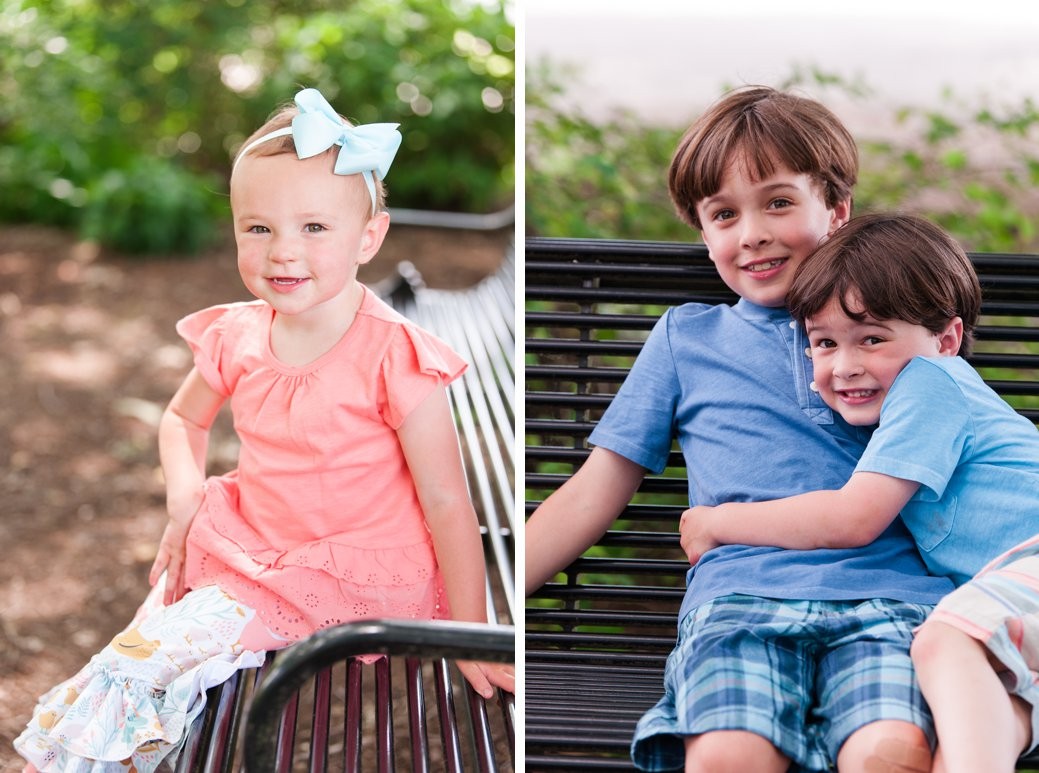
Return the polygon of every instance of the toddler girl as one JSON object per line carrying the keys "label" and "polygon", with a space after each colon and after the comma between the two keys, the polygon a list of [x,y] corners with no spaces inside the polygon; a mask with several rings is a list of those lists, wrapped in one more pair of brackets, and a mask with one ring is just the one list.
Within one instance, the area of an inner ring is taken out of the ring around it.
{"label": "toddler girl", "polygon": [[[208,308],[185,317],[176,327],[193,351],[195,365],[171,401],[159,429],[160,458],[166,479],[169,518],[150,577],[155,589],[130,626],[73,678],[44,695],[16,746],[33,771],[150,771],[175,754],[186,729],[203,708],[206,689],[237,670],[262,663],[265,651],[285,646],[327,626],[362,618],[448,619],[486,623],[484,564],[477,520],[468,494],[445,386],[467,367],[446,344],[403,318],[357,281],[358,267],[374,258],[389,227],[382,184],[402,138],[394,123],[351,127],[314,89],[306,89],[247,140],[232,166],[231,201],[239,270],[246,287],[258,300]],[[241,445],[238,469],[206,480],[205,461],[210,425],[228,399]],[[460,661],[459,668],[477,691],[489,697],[493,685],[514,690],[512,667]]]}

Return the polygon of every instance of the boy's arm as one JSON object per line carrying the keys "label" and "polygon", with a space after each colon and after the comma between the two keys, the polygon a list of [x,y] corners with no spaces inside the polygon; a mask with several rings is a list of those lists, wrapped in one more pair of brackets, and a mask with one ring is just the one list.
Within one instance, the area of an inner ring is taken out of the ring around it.
{"label": "boy's arm", "polygon": [[164,570],[167,574],[164,601],[168,606],[184,595],[183,565],[187,535],[190,525],[202,502],[209,430],[225,399],[211,388],[196,369],[192,369],[164,412],[159,429],[159,452],[166,485],[167,510],[169,517],[149,579],[153,586]]}
{"label": "boy's arm", "polygon": [[604,448],[596,447],[578,471],[561,487],[544,501],[529,518],[525,527],[525,589],[527,596],[568,565],[599,539],[631,499],[645,475],[644,467]]}
{"label": "boy's arm", "polygon": [[[397,432],[431,536],[436,557],[442,573],[452,619],[468,622],[487,623],[485,560],[478,519],[469,496],[454,421],[445,389],[441,387],[430,394],[409,414]],[[491,697],[491,684],[515,692],[514,667],[506,664],[459,661],[458,666],[475,690],[485,697]]]}
{"label": "boy's arm", "polygon": [[696,563],[705,552],[720,545],[735,544],[801,549],[859,547],[870,543],[888,527],[919,487],[919,483],[878,473],[860,472],[854,474],[843,488],[836,490],[821,490],[772,501],[749,503],[728,503],[713,507],[694,507],[683,514],[680,524],[682,545],[691,563]]}

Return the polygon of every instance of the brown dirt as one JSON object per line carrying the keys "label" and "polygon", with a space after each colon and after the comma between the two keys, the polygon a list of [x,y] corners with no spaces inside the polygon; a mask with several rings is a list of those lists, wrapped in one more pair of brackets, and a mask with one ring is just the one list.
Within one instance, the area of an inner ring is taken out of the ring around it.
{"label": "brown dirt", "polygon": [[[0,583],[0,771],[20,770],[22,764],[10,745],[23,727],[39,694],[74,672],[128,621],[147,591],[147,573],[165,522],[163,485],[158,464],[156,432],[158,416],[190,366],[190,355],[174,333],[174,322],[188,312],[217,303],[248,299],[236,271],[233,247],[227,243],[199,257],[133,259],[109,254],[60,231],[37,227],[0,228],[0,395],[0,493],[2,497]],[[431,287],[465,287],[497,269],[510,232],[478,233],[395,226],[376,261],[360,277],[370,283],[390,274],[399,260],[411,260]],[[233,465],[235,442],[228,418],[222,415],[211,440],[211,466],[218,470]]]}

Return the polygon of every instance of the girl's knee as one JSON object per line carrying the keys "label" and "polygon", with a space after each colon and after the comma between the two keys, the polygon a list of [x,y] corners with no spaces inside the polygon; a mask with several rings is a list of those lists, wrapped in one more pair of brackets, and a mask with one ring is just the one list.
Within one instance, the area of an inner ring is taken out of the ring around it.
{"label": "girl's knee", "polygon": [[783,773],[788,769],[790,762],[773,744],[763,737],[747,731],[714,731],[686,738],[686,756],[685,773],[743,773],[748,770],[768,772]]}

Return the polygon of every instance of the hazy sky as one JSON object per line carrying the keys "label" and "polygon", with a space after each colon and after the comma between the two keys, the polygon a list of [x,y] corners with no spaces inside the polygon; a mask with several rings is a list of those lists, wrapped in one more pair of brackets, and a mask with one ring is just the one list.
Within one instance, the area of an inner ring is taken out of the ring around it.
{"label": "hazy sky", "polygon": [[568,85],[568,99],[593,116],[616,106],[634,109],[650,120],[683,125],[719,94],[723,86],[750,83],[776,84],[791,74],[795,62],[849,79],[862,78],[875,94],[872,102],[852,104],[841,114],[850,124],[871,122],[876,105],[895,106],[936,101],[946,86],[975,107],[982,99],[993,105],[1020,104],[1027,95],[1039,103],[1039,3],[1028,0],[974,0],[959,2],[931,0],[873,0],[869,3],[797,0],[781,3],[747,0],[724,3],[698,0],[521,0],[519,6],[528,68],[546,56],[557,62],[576,62],[582,69]]}

